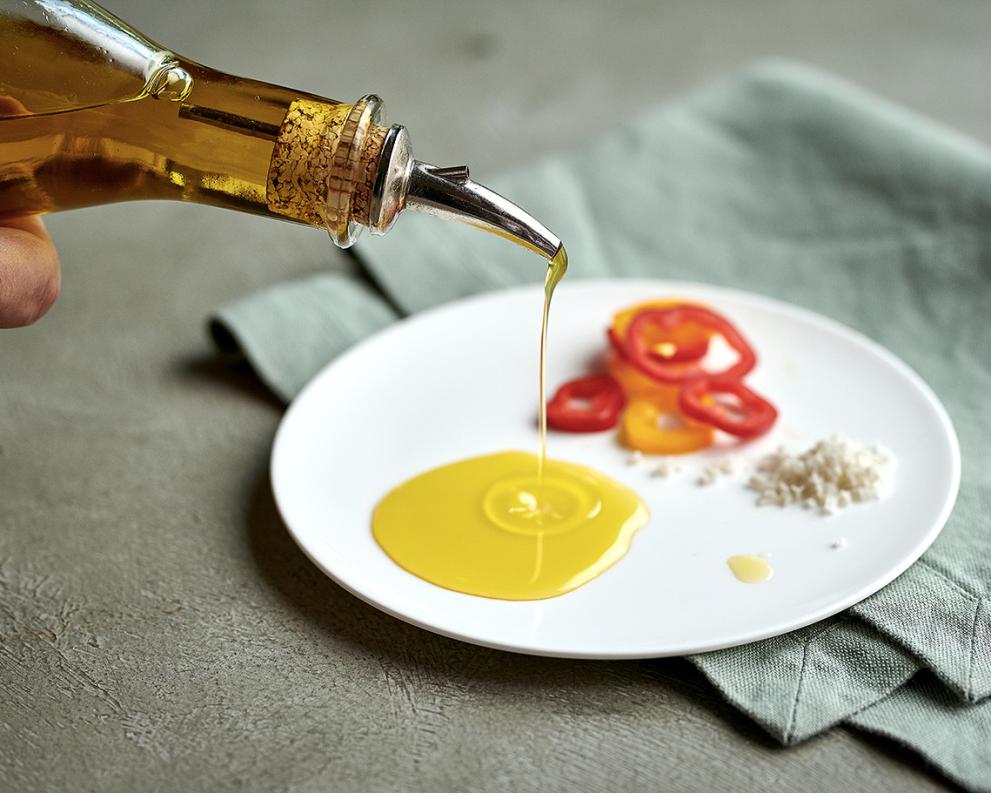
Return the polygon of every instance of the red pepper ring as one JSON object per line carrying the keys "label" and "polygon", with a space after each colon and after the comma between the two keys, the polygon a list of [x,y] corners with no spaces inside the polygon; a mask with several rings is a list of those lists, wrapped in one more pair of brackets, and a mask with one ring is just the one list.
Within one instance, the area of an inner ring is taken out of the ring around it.
{"label": "red pepper ring", "polygon": [[[658,355],[652,351],[653,357],[658,357],[667,362],[691,362],[696,361],[704,357],[708,351],[709,343],[709,337],[700,337],[691,341],[678,343],[670,342],[671,349],[668,355]],[[619,334],[614,327],[608,327],[607,332],[607,338],[612,348],[621,356],[626,357],[626,353],[624,337]]]}
{"label": "red pepper ring", "polygon": [[616,426],[627,400],[620,385],[609,374],[598,374],[571,380],[560,386],[547,405],[547,424],[554,429],[569,432],[595,432],[610,429]]}
{"label": "red pepper ring", "polygon": [[675,327],[688,322],[711,329],[723,337],[727,344],[737,352],[739,360],[725,371],[710,374],[715,377],[730,377],[741,378],[756,365],[756,354],[743,336],[727,319],[705,308],[685,305],[668,308],[647,309],[637,314],[629,325],[624,343],[626,357],[636,368],[659,382],[668,383],[680,383],[699,376],[710,376],[696,364],[664,362],[654,355],[644,331],[649,326]]}
{"label": "red pepper ring", "polygon": [[[770,430],[779,415],[776,408],[768,401],[750,389],[739,379],[725,375],[698,378],[690,381],[682,387],[679,397],[679,407],[685,415],[697,421],[708,424],[725,432],[744,439],[756,438]],[[736,398],[736,404],[728,405],[715,397],[719,394],[727,394]]]}

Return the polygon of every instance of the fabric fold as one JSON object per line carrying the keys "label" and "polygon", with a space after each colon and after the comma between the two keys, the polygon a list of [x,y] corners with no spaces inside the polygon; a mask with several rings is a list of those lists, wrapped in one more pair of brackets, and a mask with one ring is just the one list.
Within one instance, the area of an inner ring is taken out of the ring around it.
{"label": "fabric fold", "polygon": [[858,621],[843,617],[836,617],[782,636],[726,650],[694,656],[690,660],[734,705],[747,713],[773,736],[786,745],[798,743],[843,721],[850,715],[879,702],[908,681],[921,665],[910,653]]}
{"label": "fabric fold", "polygon": [[991,659],[988,649],[991,644],[991,605],[988,598],[979,596],[923,558],[886,589],[850,610],[875,629],[905,647],[961,698],[969,702],[977,702],[991,695]]}
{"label": "fabric fold", "polygon": [[933,677],[922,674],[878,704],[852,716],[848,723],[854,727],[892,739],[915,751],[943,773],[967,789],[977,791],[991,791],[991,698],[966,708],[961,708],[957,699]]}
{"label": "fabric fold", "polygon": [[259,377],[279,398],[288,403],[325,364],[363,338],[400,318],[383,298],[357,276],[333,273],[320,275],[281,284],[218,308],[208,320],[208,329],[215,343],[225,354],[241,354],[248,360]]}

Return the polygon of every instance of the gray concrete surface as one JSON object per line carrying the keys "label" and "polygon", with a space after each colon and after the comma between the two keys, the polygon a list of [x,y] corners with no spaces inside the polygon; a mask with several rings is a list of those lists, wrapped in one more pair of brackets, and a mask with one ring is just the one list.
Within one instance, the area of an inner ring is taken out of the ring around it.
{"label": "gray concrete surface", "polygon": [[[242,371],[216,362],[201,326],[211,307],[270,282],[348,263],[318,232],[192,206],[148,204],[85,210],[49,219],[64,261],[64,294],[53,313],[36,327],[0,334],[0,790],[9,791],[369,790],[406,791],[842,790],[923,791],[944,786],[905,751],[840,729],[792,750],[779,749],[732,709],[683,661],[587,663],[527,658],[467,646],[411,628],[365,606],[322,577],[293,545],[276,515],[266,477],[267,457],[281,409]],[[976,1],[698,2],[399,2],[132,2],[108,4],[138,27],[190,56],[222,68],[346,99],[375,90],[412,130],[419,155],[438,162],[468,162],[482,175],[579,140],[607,124],[758,56],[788,55],[816,63],[990,141],[991,5]]]}

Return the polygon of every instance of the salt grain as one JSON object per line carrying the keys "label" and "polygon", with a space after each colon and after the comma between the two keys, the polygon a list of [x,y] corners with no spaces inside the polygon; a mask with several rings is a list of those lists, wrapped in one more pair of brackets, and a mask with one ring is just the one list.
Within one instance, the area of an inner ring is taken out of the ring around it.
{"label": "salt grain", "polygon": [[662,459],[651,471],[651,476],[662,478],[667,478],[681,471],[681,467],[672,461],[667,459]]}

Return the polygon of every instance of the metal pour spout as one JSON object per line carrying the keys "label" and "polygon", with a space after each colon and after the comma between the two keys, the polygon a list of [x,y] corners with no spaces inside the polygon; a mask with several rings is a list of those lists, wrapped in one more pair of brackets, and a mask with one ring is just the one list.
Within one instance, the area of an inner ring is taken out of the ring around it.
{"label": "metal pour spout", "polygon": [[562,242],[542,224],[519,207],[497,193],[471,180],[467,166],[442,168],[416,161],[413,166],[405,204],[406,208],[440,217],[459,221],[498,235],[517,243],[549,259],[556,255]]}
{"label": "metal pour spout", "polygon": [[408,136],[404,127],[397,125],[390,128],[383,145],[377,173],[370,200],[370,227],[373,233],[383,234],[391,226],[402,209],[408,209],[464,223],[495,234],[529,249],[550,260],[561,248],[561,240],[533,217],[501,195],[471,180],[467,166],[439,167],[412,159]]}

